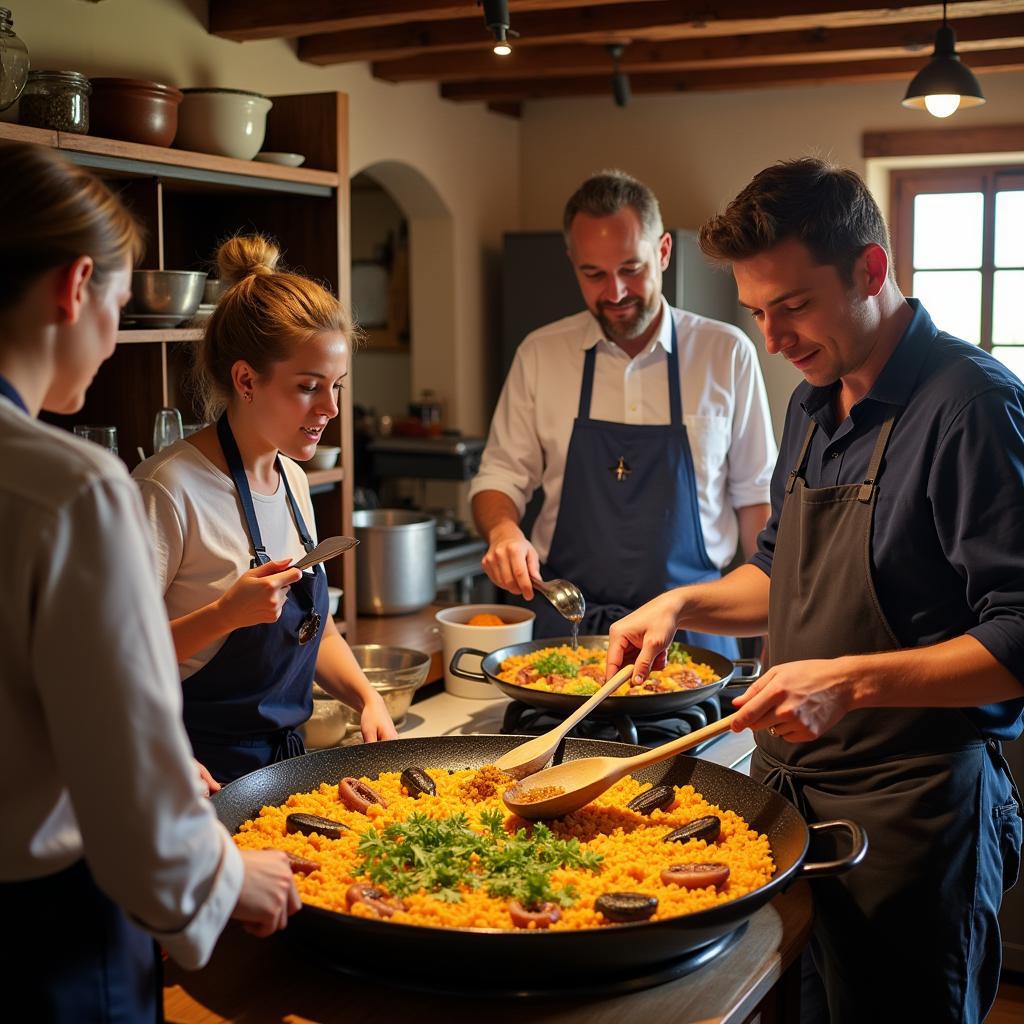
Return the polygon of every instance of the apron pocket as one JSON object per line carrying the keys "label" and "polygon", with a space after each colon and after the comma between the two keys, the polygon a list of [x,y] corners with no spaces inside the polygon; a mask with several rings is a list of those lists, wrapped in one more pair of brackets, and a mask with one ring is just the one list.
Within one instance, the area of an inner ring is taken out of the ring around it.
{"label": "apron pocket", "polygon": [[1003,867],[1003,892],[1007,891],[1017,882],[1021,864],[1022,824],[1020,809],[1014,800],[1009,803],[993,807],[994,824],[998,838]]}

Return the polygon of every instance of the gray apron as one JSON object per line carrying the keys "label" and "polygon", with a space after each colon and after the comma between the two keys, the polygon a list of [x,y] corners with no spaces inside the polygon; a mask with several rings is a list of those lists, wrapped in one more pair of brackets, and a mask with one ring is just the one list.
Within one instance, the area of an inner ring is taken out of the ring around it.
{"label": "gray apron", "polygon": [[[793,744],[759,730],[751,775],[790,799],[810,822],[849,817],[866,828],[870,847],[864,862],[846,876],[814,882],[816,916],[812,952],[823,981],[832,1022],[927,1021],[931,1024],[980,1021],[992,1004],[998,985],[1001,952],[997,916],[1002,891],[1015,881],[1019,865],[1020,821],[1015,791],[997,742],[985,740],[961,710],[940,708],[884,708],[852,711],[817,741]],[[880,468],[894,421],[892,416],[882,426],[864,483],[810,489],[803,476],[816,424],[810,426],[797,463],[787,480],[771,576],[768,654],[773,664],[903,649],[886,620],[871,578],[871,537]]]}

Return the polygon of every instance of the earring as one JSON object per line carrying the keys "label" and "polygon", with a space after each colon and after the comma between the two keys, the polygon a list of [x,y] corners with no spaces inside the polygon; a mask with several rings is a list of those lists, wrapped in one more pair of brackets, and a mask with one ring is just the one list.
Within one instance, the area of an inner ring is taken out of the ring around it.
{"label": "earring", "polygon": [[253,395],[251,391],[246,391],[242,394],[245,401],[251,403],[253,399]]}

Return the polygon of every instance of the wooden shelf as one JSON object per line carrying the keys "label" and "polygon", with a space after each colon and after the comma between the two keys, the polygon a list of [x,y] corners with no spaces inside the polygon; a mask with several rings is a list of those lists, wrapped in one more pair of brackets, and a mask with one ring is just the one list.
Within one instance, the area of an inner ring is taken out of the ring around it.
{"label": "wooden shelf", "polygon": [[331,196],[338,187],[339,175],[335,172],[301,167],[293,168],[194,152],[34,128],[2,122],[0,126],[0,140],[33,142],[59,149],[75,162],[93,168],[130,177],[159,177],[163,179],[177,179],[194,187],[207,186],[237,188],[326,197]]}
{"label": "wooden shelf", "polygon": [[310,470],[306,471],[307,478],[311,487],[318,485],[340,483],[344,478],[344,467],[337,467],[332,469],[322,470]]}
{"label": "wooden shelf", "polygon": [[162,329],[122,329],[117,332],[117,344],[175,342],[192,342],[201,340],[203,336],[203,328],[166,328]]}

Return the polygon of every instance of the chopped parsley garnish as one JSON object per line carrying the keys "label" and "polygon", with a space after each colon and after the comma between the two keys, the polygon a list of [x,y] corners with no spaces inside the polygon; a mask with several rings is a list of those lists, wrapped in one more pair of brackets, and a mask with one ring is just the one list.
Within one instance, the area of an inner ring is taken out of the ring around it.
{"label": "chopped parsley garnish", "polygon": [[555,653],[550,653],[534,661],[531,667],[536,671],[546,676],[555,675],[572,678],[578,675],[578,667],[562,655]]}
{"label": "chopped parsley garnish", "polygon": [[667,659],[668,663],[673,664],[689,665],[692,661],[690,654],[684,650],[681,644],[677,642],[673,642],[669,647],[667,655]]}
{"label": "chopped parsley garnish", "polygon": [[471,828],[465,813],[438,820],[416,812],[404,823],[387,825],[381,833],[371,827],[364,832],[357,851],[364,858],[362,867],[372,882],[398,898],[423,889],[444,902],[461,901],[460,885],[472,888],[485,887],[489,895],[518,900],[525,908],[552,901],[568,907],[578,895],[572,885],[554,889],[549,876],[558,867],[571,866],[597,872],[602,859],[597,853],[581,851],[578,839],[558,840],[545,824],[534,825],[532,839],[523,828],[512,837],[504,829],[504,813],[497,809],[480,813],[480,824],[487,830],[483,834]]}

